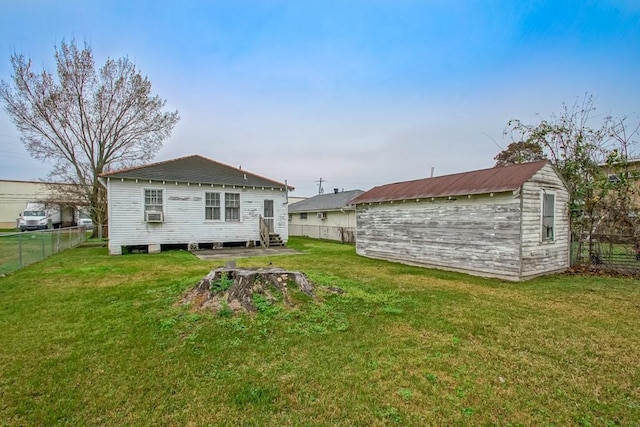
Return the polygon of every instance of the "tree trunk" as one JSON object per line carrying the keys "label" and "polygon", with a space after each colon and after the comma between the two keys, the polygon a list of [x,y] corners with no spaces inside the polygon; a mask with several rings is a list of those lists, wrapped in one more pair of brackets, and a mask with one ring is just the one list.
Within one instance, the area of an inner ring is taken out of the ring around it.
{"label": "tree trunk", "polygon": [[281,299],[286,306],[294,306],[295,304],[290,295],[291,287],[295,286],[301,292],[311,297],[315,297],[314,287],[303,273],[276,268],[262,269],[244,269],[220,267],[213,270],[189,291],[188,291],[181,302],[191,304],[193,309],[208,308],[216,312],[226,306],[235,311],[255,312],[257,308],[254,302],[254,295],[258,294],[271,302]]}

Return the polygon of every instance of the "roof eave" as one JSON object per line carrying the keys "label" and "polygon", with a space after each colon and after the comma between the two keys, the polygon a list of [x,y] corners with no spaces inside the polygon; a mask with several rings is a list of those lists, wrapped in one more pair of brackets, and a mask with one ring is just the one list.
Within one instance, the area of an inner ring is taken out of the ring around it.
{"label": "roof eave", "polygon": [[371,203],[375,203],[398,202],[415,200],[419,201],[433,199],[446,199],[456,197],[468,197],[499,194],[503,193],[516,192],[520,187],[514,188],[504,188],[487,191],[477,192],[465,192],[445,194],[434,194],[414,195],[410,197],[386,198],[376,198],[360,200],[352,200],[352,205]]}
{"label": "roof eave", "polygon": [[328,208],[317,208],[303,209],[289,210],[289,213],[295,213],[316,212],[331,212],[333,211],[338,212],[344,210],[354,210],[355,206],[351,205],[350,206],[338,207],[339,208],[334,207]]}
{"label": "roof eave", "polygon": [[153,178],[131,177],[123,176],[99,175],[99,178],[120,180],[149,182],[162,183],[174,183],[204,186],[224,186],[261,188],[274,188],[287,189],[291,191],[295,189],[294,187],[272,181],[270,185],[256,184],[241,184],[233,183],[211,182],[190,181],[178,179],[163,179]]}

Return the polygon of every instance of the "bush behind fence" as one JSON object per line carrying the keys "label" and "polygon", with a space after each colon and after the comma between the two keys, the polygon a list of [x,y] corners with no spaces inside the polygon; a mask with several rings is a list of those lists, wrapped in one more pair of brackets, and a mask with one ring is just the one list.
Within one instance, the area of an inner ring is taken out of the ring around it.
{"label": "bush behind fence", "polygon": [[87,232],[85,228],[79,227],[71,227],[58,229],[29,232],[22,232],[0,235],[0,274],[4,274],[12,272],[44,259],[54,254],[70,248],[74,247],[87,240]]}

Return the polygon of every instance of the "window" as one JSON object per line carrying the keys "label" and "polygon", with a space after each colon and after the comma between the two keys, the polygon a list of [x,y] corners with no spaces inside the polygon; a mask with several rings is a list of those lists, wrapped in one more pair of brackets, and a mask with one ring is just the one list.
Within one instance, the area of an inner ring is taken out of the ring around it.
{"label": "window", "polygon": [[163,212],[163,189],[145,189],[144,192],[145,197],[144,208],[145,212]]}
{"label": "window", "polygon": [[307,214],[306,212],[304,213],[300,213],[300,219],[302,220],[306,220],[307,218]]}
{"label": "window", "polygon": [[225,193],[225,221],[240,221],[240,193]]}
{"label": "window", "polygon": [[555,237],[554,234],[555,210],[555,195],[553,194],[543,193],[542,206],[542,241],[553,241]]}
{"label": "window", "polygon": [[205,220],[220,220],[220,213],[221,215],[220,206],[220,193],[206,192],[205,195]]}
{"label": "window", "polygon": [[293,217],[293,214],[289,213],[288,216],[288,221],[291,221]]}

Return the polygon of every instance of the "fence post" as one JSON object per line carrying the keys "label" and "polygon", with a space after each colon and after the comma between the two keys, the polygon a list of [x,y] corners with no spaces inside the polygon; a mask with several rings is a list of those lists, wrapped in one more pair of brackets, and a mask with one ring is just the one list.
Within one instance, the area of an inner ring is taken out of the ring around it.
{"label": "fence post", "polygon": [[42,259],[45,259],[46,257],[45,240],[45,233],[43,232],[41,232],[42,240],[41,238],[42,254]]}
{"label": "fence post", "polygon": [[22,232],[21,234],[20,232],[18,241],[19,243],[18,251],[19,261],[19,269],[22,269],[23,265],[22,252]]}

